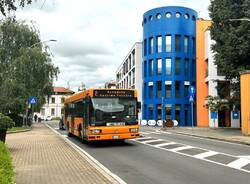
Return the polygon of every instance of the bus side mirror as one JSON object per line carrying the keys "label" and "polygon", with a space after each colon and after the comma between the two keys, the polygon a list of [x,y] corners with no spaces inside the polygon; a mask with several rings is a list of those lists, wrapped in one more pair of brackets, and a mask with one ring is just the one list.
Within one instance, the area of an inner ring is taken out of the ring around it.
{"label": "bus side mirror", "polygon": [[141,109],[141,102],[137,102],[137,109]]}

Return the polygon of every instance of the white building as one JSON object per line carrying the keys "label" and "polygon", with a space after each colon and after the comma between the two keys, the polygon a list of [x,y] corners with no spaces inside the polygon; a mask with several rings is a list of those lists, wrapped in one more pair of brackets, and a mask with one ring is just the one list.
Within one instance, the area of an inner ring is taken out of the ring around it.
{"label": "white building", "polygon": [[63,87],[54,87],[53,90],[53,94],[48,98],[50,99],[46,99],[46,102],[42,107],[40,111],[40,113],[38,113],[38,117],[47,118],[45,117],[51,116],[52,118],[61,117],[63,113],[64,100],[69,96],[71,96],[74,92],[69,89],[67,89]]}
{"label": "white building", "polygon": [[116,72],[116,80],[117,88],[130,89],[136,89],[138,93],[138,101],[140,101],[141,103],[142,97],[142,43],[140,42],[136,42],[128,53]]}
{"label": "white building", "polygon": [[[205,81],[208,85],[208,95],[213,96],[218,96],[222,99],[225,99],[230,96],[230,81],[227,81],[223,75],[217,67],[214,62],[214,54],[211,48],[212,44],[214,44],[214,40],[211,40],[210,30],[209,29],[205,31],[205,60],[207,63],[207,68]],[[211,115],[211,112],[209,110],[209,127],[226,127],[239,128],[240,126],[239,116],[240,112],[234,112],[227,110],[219,110],[217,118],[213,119]],[[225,90],[220,90],[223,88]]]}

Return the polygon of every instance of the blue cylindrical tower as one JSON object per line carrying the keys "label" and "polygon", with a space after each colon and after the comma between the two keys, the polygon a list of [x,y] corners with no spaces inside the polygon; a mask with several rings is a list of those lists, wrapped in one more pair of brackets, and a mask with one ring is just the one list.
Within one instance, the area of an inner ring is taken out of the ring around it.
{"label": "blue cylindrical tower", "polygon": [[197,12],[189,8],[173,6],[169,6],[152,9],[143,14],[143,63],[142,67],[143,73],[143,119],[149,120],[170,119],[174,119],[178,121],[180,126],[191,126],[191,106],[189,101],[188,90],[190,85],[195,85],[196,75],[196,66],[195,62],[196,56],[196,24]]}

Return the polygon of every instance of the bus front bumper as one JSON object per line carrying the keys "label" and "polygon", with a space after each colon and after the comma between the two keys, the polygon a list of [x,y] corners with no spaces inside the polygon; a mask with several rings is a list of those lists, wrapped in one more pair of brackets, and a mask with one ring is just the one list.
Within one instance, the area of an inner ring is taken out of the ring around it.
{"label": "bus front bumper", "polygon": [[140,136],[139,132],[135,133],[130,133],[114,134],[98,134],[88,135],[88,141],[104,140],[119,140],[130,139],[139,138]]}

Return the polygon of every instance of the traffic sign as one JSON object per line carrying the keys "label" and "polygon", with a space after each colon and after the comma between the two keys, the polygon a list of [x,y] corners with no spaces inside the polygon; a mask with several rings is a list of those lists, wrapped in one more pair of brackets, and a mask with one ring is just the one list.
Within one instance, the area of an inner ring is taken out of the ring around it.
{"label": "traffic sign", "polygon": [[190,86],[189,89],[189,96],[192,96],[190,95],[194,96],[195,94],[195,87],[194,86]]}
{"label": "traffic sign", "polygon": [[189,102],[193,103],[194,102],[194,98],[191,94],[189,97]]}
{"label": "traffic sign", "polygon": [[37,102],[37,97],[31,96],[29,96],[28,101],[29,104],[36,104]]}

